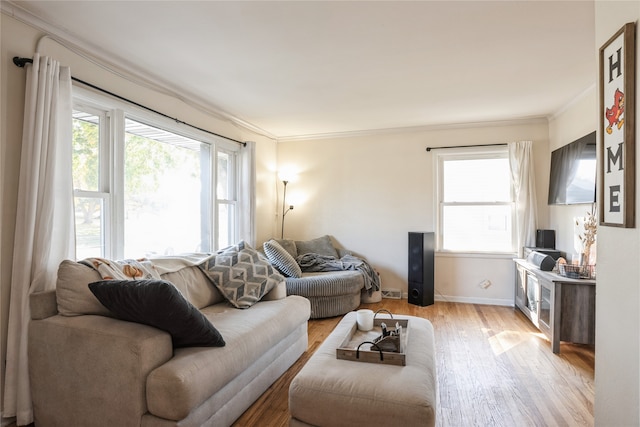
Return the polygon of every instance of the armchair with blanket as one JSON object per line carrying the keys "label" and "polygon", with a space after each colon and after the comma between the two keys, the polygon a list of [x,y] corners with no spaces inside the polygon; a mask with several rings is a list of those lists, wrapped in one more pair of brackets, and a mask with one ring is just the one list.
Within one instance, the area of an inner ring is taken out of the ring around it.
{"label": "armchair with blanket", "polygon": [[311,318],[324,318],[342,315],[357,308],[361,304],[361,296],[367,296],[380,290],[380,280],[378,274],[364,258],[354,256],[350,251],[335,248],[330,236],[326,235],[315,239],[304,241],[296,241],[288,239],[273,239],[264,243],[263,248],[268,259],[286,278],[287,294],[303,296],[311,302]]}

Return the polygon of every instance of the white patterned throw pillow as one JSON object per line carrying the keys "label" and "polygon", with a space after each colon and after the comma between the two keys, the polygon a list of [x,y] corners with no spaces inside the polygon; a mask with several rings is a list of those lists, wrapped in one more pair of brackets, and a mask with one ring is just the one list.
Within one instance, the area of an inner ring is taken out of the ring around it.
{"label": "white patterned throw pillow", "polygon": [[298,278],[302,277],[302,272],[300,267],[296,261],[287,250],[285,250],[276,240],[271,240],[264,243],[263,247],[266,255],[270,262],[278,268],[283,273],[289,277]]}
{"label": "white patterned throw pillow", "polygon": [[268,260],[257,251],[242,241],[237,244],[225,249],[209,258],[199,265],[202,270],[212,281],[226,299],[237,308],[249,308],[281,282],[285,280],[281,274],[277,273]]}

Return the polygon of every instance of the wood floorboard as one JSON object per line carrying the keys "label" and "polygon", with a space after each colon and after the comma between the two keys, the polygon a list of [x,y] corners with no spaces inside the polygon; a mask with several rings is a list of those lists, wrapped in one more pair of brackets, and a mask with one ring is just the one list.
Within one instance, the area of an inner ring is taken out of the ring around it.
{"label": "wood floorboard", "polygon": [[[549,342],[519,311],[509,307],[440,302],[428,307],[419,307],[408,304],[406,300],[383,299],[379,304],[363,304],[362,308],[387,309],[393,313],[417,316],[428,319],[433,323],[435,331],[439,399],[437,411],[437,427],[496,426],[593,426],[594,374],[594,348],[561,342],[561,354],[552,354]],[[309,320],[309,346],[307,352],[280,378],[234,423],[234,427],[288,427],[288,388],[291,381],[342,317]]]}

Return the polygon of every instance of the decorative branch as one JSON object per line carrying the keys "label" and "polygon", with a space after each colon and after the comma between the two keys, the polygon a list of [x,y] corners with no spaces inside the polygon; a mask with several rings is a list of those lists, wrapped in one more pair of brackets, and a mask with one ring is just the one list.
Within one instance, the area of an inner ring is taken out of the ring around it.
{"label": "decorative branch", "polygon": [[[584,231],[578,237],[582,243],[583,247],[583,252],[585,256],[585,261],[589,262],[588,261],[591,250],[591,246],[595,243],[597,231],[597,218],[594,205],[592,206],[591,212],[587,212],[584,222],[583,227]],[[576,226],[579,226],[579,223],[576,219]]]}

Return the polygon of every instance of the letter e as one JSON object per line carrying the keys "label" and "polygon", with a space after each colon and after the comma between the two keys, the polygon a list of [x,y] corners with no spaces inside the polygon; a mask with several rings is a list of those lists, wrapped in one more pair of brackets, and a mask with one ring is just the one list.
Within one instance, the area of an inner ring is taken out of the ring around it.
{"label": "letter e", "polygon": [[610,199],[609,212],[620,212],[619,196],[620,190],[620,185],[616,185],[614,186],[610,186]]}

